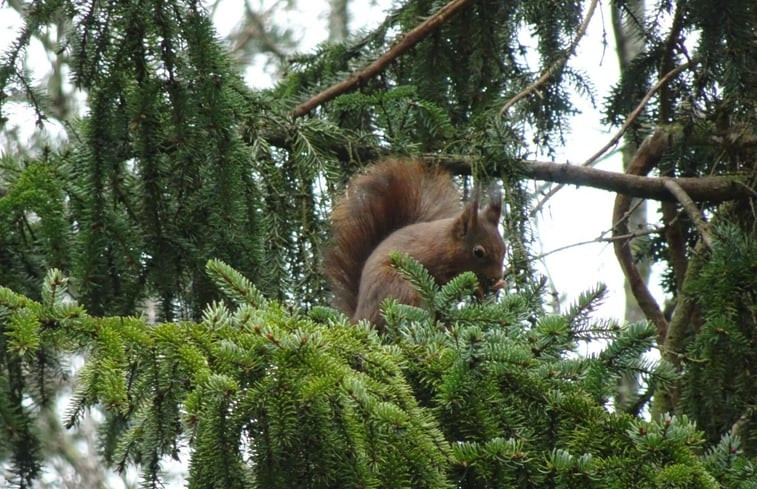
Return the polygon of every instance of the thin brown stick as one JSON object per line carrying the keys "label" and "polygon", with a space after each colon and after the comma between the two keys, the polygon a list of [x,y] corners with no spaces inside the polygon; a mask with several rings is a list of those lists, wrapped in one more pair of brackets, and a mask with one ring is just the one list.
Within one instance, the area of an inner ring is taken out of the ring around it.
{"label": "thin brown stick", "polygon": [[499,117],[503,116],[514,104],[533,93],[559,70],[564,66],[567,61],[574,53],[580,40],[584,35],[597,4],[597,0],[592,0],[585,16],[571,44],[561,57],[551,66],[534,82],[525,89],[510,99],[499,111]]}
{"label": "thin brown stick", "polygon": [[619,240],[630,240],[636,238],[653,234],[658,234],[663,232],[665,228],[659,227],[640,231],[632,232],[622,235],[615,235],[608,237],[604,236],[605,232],[595,239],[578,242],[562,246],[540,254],[533,257],[533,260],[539,260],[553,254],[577,247],[597,243],[612,243]]}
{"label": "thin brown stick", "polygon": [[708,249],[712,250],[712,241],[708,224],[704,219],[699,209],[693,200],[681,186],[673,178],[662,178],[663,182],[668,191],[676,197],[683,207],[684,211],[688,214],[701,236],[704,244]]}
{"label": "thin brown stick", "polygon": [[278,60],[283,61],[286,57],[286,53],[282,51],[266,29],[264,14],[260,14],[252,10],[250,5],[246,3],[245,10],[245,20],[241,30],[230,35],[233,42],[230,50],[233,55],[238,55],[239,52],[244,50],[249,43],[254,40],[258,41],[263,49],[274,55]]}
{"label": "thin brown stick", "polygon": [[[618,143],[618,142],[640,114],[653,95],[673,78],[692,65],[693,62],[687,62],[673,69],[664,75],[646,94],[634,110],[626,117],[626,121],[611,139],[604,146],[585,161],[580,166],[592,166],[605,152]],[[550,198],[565,185],[560,184],[552,188],[531,211],[532,216],[539,211]]]}
{"label": "thin brown stick", "polygon": [[664,86],[673,78],[689,67],[692,63],[685,63],[668,72],[650,89],[637,106],[627,117],[625,122],[613,137],[609,140],[607,144],[584,162],[581,166],[590,166],[594,161],[600,157],[609,149],[618,143],[624,134],[639,115],[650,99],[658,90]]}
{"label": "thin brown stick", "polygon": [[293,109],[291,113],[293,117],[301,117],[307,114],[316,107],[352,89],[361,85],[368,79],[372,78],[382,71],[395,59],[400,56],[441,26],[450,18],[469,5],[474,0],[452,0],[438,11],[427,19],[416,28],[404,35],[401,41],[396,44],[388,51],[360,72],[354,74],[347,79],[331,86]]}

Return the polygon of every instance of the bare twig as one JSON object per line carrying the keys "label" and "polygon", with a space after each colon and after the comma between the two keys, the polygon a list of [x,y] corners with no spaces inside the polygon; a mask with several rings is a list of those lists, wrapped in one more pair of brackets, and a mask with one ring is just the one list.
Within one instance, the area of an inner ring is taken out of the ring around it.
{"label": "bare twig", "polygon": [[669,81],[676,76],[689,67],[691,63],[685,63],[675,68],[667,73],[650,89],[637,106],[627,117],[625,122],[613,137],[609,140],[607,144],[584,162],[581,166],[590,166],[594,161],[600,157],[609,149],[618,143],[624,134],[639,115],[648,102],[655,93]]}
{"label": "bare twig", "polygon": [[611,243],[620,240],[630,240],[636,238],[653,234],[659,234],[665,230],[661,227],[632,232],[622,235],[614,235],[609,237],[605,237],[606,232],[604,232],[598,237],[594,239],[568,244],[540,254],[534,257],[533,260],[539,260],[553,254],[577,247],[597,243]]}
{"label": "bare twig", "polygon": [[681,186],[673,178],[663,178],[662,180],[668,191],[676,197],[681,204],[699,232],[706,247],[711,250],[712,248],[712,241],[708,224],[704,219],[700,211],[693,200]]}
{"label": "bare twig", "polygon": [[243,51],[252,40],[257,40],[265,51],[269,52],[282,62],[286,57],[286,53],[282,51],[269,34],[266,28],[264,16],[267,14],[260,14],[256,12],[247,4],[245,8],[245,21],[241,31],[237,32],[229,37],[233,37],[233,43],[231,49],[232,54],[237,55],[239,51]]}
{"label": "bare twig", "polygon": [[597,0],[592,0],[585,16],[571,44],[561,57],[551,66],[534,82],[525,89],[510,99],[499,111],[499,116],[503,116],[507,111],[511,107],[517,102],[533,93],[559,70],[565,65],[569,57],[573,55],[580,40],[584,35],[597,4]]}
{"label": "bare twig", "polygon": [[427,19],[416,28],[404,35],[404,37],[388,51],[367,67],[361,71],[352,75],[348,79],[333,85],[294,108],[290,114],[294,117],[301,117],[307,114],[316,107],[362,84],[382,71],[395,59],[400,56],[441,26],[450,18],[464,8],[471,4],[473,0],[452,0],[438,11]]}

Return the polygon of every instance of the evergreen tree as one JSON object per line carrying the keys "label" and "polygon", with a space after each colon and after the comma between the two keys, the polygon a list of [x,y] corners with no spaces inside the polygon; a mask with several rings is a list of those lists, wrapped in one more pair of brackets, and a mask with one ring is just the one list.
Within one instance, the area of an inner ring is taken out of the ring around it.
{"label": "evergreen tree", "polygon": [[[272,89],[248,89],[201,4],[186,0],[86,2],[41,0],[29,3],[18,38],[5,50],[0,73],[0,118],[7,124],[9,105],[23,100],[42,123],[58,119],[68,129],[67,143],[39,151],[8,151],[0,160],[0,340],[0,458],[16,486],[28,488],[39,475],[43,457],[37,422],[59,396],[65,358],[85,355],[65,423],[71,429],[89,408],[106,414],[99,438],[104,460],[118,469],[138,464],[146,487],[161,486],[163,461],[190,445],[189,487],[756,487],[757,388],[750,374],[756,350],[755,143],[757,84],[754,4],[740,0],[657,2],[640,19],[624,0],[613,5],[644,37],[644,50],[626,65],[604,109],[607,125],[621,127],[616,136],[641,143],[623,176],[527,160],[535,144],[549,154],[562,144],[576,93],[593,95],[591,79],[569,63],[598,1],[575,2],[466,0],[401,2],[372,32],[322,45],[313,53],[287,57],[271,43],[258,42],[285,75]],[[387,303],[388,332],[380,336],[368,324],[352,325],[332,310],[319,264],[331,202],[351,173],[386,154],[420,155],[450,168],[464,186],[497,178],[504,186],[512,288],[495,302],[472,300],[473,275],[463,275],[440,289],[417,264],[398,255],[397,264],[425,296],[426,310]],[[530,178],[596,186],[619,192],[614,214],[615,250],[647,320],[623,326],[589,319],[604,287],[589,292],[566,311],[550,311],[543,303],[543,284],[531,267]],[[667,314],[650,296],[628,251],[630,196],[660,200],[664,230],[643,251],[668,267],[665,285],[673,305]],[[64,92],[36,88],[22,63],[34,39],[45,39],[86,99],[86,114],[76,120],[54,99]],[[616,411],[609,404],[623,375],[639,375],[644,381]],[[587,359],[573,353],[579,341],[607,340],[603,351]],[[532,66],[520,36],[528,32],[535,38],[539,66]],[[157,325],[138,318],[152,300],[157,304]],[[643,359],[653,346],[663,354],[659,364]],[[589,167],[612,143],[585,163]]]}

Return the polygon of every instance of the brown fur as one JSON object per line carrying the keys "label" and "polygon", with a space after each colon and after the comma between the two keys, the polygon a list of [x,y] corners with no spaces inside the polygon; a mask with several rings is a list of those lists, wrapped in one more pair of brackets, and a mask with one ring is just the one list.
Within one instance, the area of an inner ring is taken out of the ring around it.
{"label": "brown fur", "polygon": [[324,256],[324,271],[331,281],[337,307],[356,321],[366,318],[380,325],[379,307],[384,298],[391,297],[403,303],[420,305],[420,300],[413,287],[391,266],[389,254],[394,251],[407,253],[425,266],[438,283],[443,284],[464,271],[474,271],[484,289],[501,287],[504,242],[497,228],[501,210],[501,196],[497,193],[492,195],[486,208],[479,212],[477,191],[469,204],[461,210],[459,194],[448,173],[416,161],[389,159],[372,166],[365,173],[352,177],[342,198],[336,203],[332,215],[331,243]]}

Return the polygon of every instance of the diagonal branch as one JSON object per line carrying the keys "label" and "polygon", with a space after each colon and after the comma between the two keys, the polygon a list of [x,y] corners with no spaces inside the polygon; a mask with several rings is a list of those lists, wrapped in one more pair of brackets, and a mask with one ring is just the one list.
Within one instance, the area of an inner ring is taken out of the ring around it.
{"label": "diagonal branch", "polygon": [[360,72],[354,74],[347,79],[332,86],[299,105],[290,113],[294,117],[301,117],[307,114],[316,107],[363,84],[367,80],[382,72],[393,60],[400,56],[437,29],[453,16],[473,2],[473,0],[452,0],[438,11],[427,19],[417,27],[403,36],[401,40],[388,51]]}
{"label": "diagonal branch", "polygon": [[499,111],[499,117],[503,116],[513,105],[522,99],[530,95],[534,92],[549,79],[560,69],[565,65],[569,57],[573,55],[580,40],[586,32],[589,22],[592,17],[597,4],[597,0],[592,0],[587,12],[571,44],[561,57],[534,82],[525,89],[510,99]]}
{"label": "diagonal branch", "polygon": [[708,249],[712,249],[712,241],[709,230],[709,225],[704,219],[700,211],[693,200],[683,188],[672,178],[667,177],[662,179],[665,186],[679,201],[701,235],[703,243]]}
{"label": "diagonal branch", "polygon": [[664,231],[664,228],[654,228],[637,231],[622,235],[616,235],[609,237],[604,237],[608,231],[603,231],[599,237],[589,240],[577,242],[562,246],[540,254],[533,257],[532,260],[540,260],[550,255],[577,247],[598,243],[611,243],[620,240],[627,240],[649,235],[654,234],[658,234]]}
{"label": "diagonal branch", "polygon": [[668,72],[650,89],[637,106],[627,117],[625,122],[613,137],[609,140],[607,144],[584,162],[581,166],[589,166],[609,149],[617,144],[624,134],[639,115],[653,95],[668,83],[673,78],[692,65],[690,63],[684,63]]}

